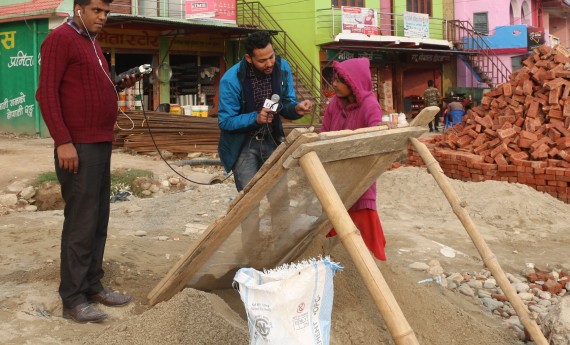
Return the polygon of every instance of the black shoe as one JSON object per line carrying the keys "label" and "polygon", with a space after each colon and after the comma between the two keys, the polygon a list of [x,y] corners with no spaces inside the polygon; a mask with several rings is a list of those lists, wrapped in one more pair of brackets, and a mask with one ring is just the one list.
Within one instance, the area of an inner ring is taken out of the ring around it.
{"label": "black shoe", "polygon": [[87,303],[83,303],[71,308],[63,308],[63,318],[72,320],[79,323],[94,323],[101,322],[109,316],[106,314],[101,312],[89,304]]}
{"label": "black shoe", "polygon": [[106,306],[112,307],[121,306],[125,305],[132,301],[132,296],[122,294],[113,292],[107,289],[105,289],[95,294],[87,296],[88,301],[91,303],[100,303]]}

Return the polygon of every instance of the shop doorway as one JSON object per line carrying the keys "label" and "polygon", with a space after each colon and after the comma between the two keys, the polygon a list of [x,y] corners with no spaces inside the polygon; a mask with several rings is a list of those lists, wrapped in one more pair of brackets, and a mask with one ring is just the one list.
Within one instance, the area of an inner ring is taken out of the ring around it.
{"label": "shop doorway", "polygon": [[402,86],[402,94],[404,102],[404,112],[409,118],[414,116],[424,107],[423,98],[424,91],[427,87],[427,80],[434,80],[435,87],[442,93],[441,86],[441,70],[430,68],[410,68],[403,71]]}
{"label": "shop doorway", "polygon": [[183,107],[197,105],[204,106],[208,106],[208,115],[217,110],[217,91],[219,87],[221,56],[207,56],[172,53],[170,55],[170,63],[172,70],[172,78],[170,84],[170,103],[174,104],[178,104]]}
{"label": "shop doorway", "polygon": [[[106,50],[105,56],[109,64],[112,78],[121,73],[135,67],[145,64],[150,64],[154,66],[153,62],[154,62],[156,58],[153,54],[147,53],[125,53],[121,52],[119,53],[115,52],[114,57],[112,52]],[[153,74],[144,76],[138,90],[136,90],[142,97],[142,103],[145,110],[153,110],[155,107],[155,101],[153,84],[154,80]]]}

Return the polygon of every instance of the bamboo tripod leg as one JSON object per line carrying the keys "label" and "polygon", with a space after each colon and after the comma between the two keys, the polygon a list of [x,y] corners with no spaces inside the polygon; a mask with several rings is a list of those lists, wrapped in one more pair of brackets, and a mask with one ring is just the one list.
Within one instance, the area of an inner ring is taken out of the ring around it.
{"label": "bamboo tripod leg", "polygon": [[419,343],[413,331],[404,316],[368,249],[364,243],[356,227],[348,214],[327,173],[315,152],[310,152],[299,158],[299,163],[327,215],[335,229],[342,243],[349,253],[384,320],[394,340],[396,345],[415,345]]}
{"label": "bamboo tripod leg", "polygon": [[428,170],[434,178],[446,197],[454,212],[465,228],[480,254],[485,264],[489,269],[495,278],[498,284],[508,298],[516,312],[521,322],[533,339],[539,345],[549,345],[540,329],[536,323],[530,316],[524,304],[511,284],[499,264],[496,257],[476,228],[468,213],[461,205],[461,201],[453,189],[438,163],[425,145],[415,138],[410,138],[411,142],[425,163]]}

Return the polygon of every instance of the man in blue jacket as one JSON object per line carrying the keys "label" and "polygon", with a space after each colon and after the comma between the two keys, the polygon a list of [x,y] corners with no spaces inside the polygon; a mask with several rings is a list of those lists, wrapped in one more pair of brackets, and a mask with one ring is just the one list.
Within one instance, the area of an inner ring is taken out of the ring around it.
{"label": "man in blue jacket", "polygon": [[[226,171],[233,171],[236,186],[239,192],[244,188],[284,138],[284,132],[279,115],[292,120],[298,119],[311,111],[312,105],[310,101],[297,102],[295,94],[291,69],[288,62],[275,54],[270,34],[266,31],[259,31],[249,35],[245,44],[246,53],[243,59],[227,71],[220,80],[219,95],[218,124],[221,131],[218,149],[220,157]],[[267,108],[266,100],[276,99],[275,94],[280,98],[275,107]]]}

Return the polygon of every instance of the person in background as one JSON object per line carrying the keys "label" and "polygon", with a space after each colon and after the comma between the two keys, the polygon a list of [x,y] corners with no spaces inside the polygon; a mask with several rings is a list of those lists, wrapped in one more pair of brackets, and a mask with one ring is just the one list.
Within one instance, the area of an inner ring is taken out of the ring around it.
{"label": "person in background", "polygon": [[[434,87],[434,80],[428,80],[428,88],[424,92],[424,103],[426,107],[431,106],[440,106],[440,101],[441,97],[438,89]],[[439,124],[440,116],[440,112],[438,112],[435,117],[433,124],[430,121],[429,126],[429,131],[432,132],[435,130],[435,132],[439,132],[438,128]]]}
{"label": "person in background", "polygon": [[[312,104],[308,99],[298,103],[295,95],[292,72],[289,63],[276,54],[273,48],[271,36],[267,31],[258,31],[249,35],[245,43],[246,56],[225,73],[220,80],[219,95],[218,124],[221,131],[218,148],[219,155],[226,171],[233,171],[237,191],[242,191],[285,137],[280,116],[294,121],[311,112]],[[289,203],[287,188],[287,181],[283,177],[267,196],[271,207],[271,222],[274,233],[278,228],[287,228],[291,218],[288,211]],[[259,239],[259,211],[257,207],[242,223],[242,243],[245,250]],[[275,107],[264,107],[266,100],[271,100],[275,94],[280,98]]]}
{"label": "person in background", "polygon": [[[321,127],[321,132],[335,131],[347,129],[352,130],[367,127],[372,127],[381,122],[382,110],[372,90],[372,81],[370,71],[370,61],[366,58],[357,58],[339,62],[332,62],[335,73],[333,83],[335,94],[326,109]],[[376,182],[374,182],[347,212],[360,232],[363,239],[368,248],[378,260],[386,260],[385,249],[386,242],[376,206]],[[333,229],[327,236],[335,236],[337,232]]]}
{"label": "person in background", "polygon": [[[118,95],[109,73],[109,69],[96,37],[106,22],[112,0],[74,0],[74,14],[67,22],[53,30],[41,45],[41,60],[38,89],[36,95],[42,115],[55,145],[54,154],[55,169],[65,204],[63,229],[61,239],[60,285],[59,290],[63,305],[63,317],[81,323],[101,321],[108,317],[89,303],[100,303],[107,306],[121,306],[130,302],[133,297],[113,292],[103,287],[101,280],[104,276],[103,263],[110,209],[110,163],[114,130],[118,109]],[[121,87],[133,86],[136,80],[133,75],[123,79]]]}
{"label": "person in background", "polygon": [[446,127],[446,128],[451,124],[457,124],[462,122],[462,117],[465,113],[465,109],[463,103],[458,101],[453,101],[448,104],[445,111]]}

